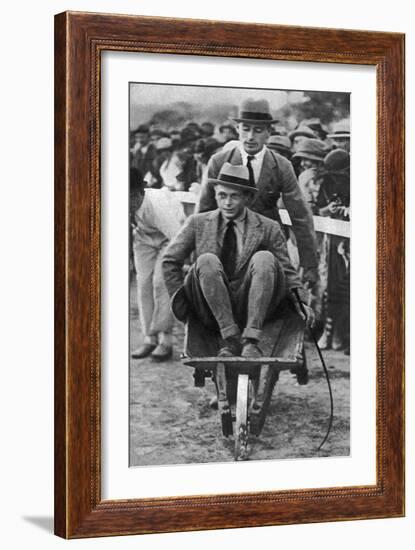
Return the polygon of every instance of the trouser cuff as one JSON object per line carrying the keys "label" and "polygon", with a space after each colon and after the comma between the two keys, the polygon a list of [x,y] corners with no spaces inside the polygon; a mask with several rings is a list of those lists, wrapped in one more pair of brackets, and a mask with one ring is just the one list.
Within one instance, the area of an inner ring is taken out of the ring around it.
{"label": "trouser cuff", "polygon": [[163,344],[167,346],[171,346],[173,342],[172,339],[172,334],[167,332],[160,332],[159,335],[158,339],[160,344]]}
{"label": "trouser cuff", "polygon": [[262,330],[260,330],[252,328],[245,328],[242,335],[242,338],[247,338],[254,339],[259,341],[261,337],[262,333]]}
{"label": "trouser cuff", "polygon": [[230,326],[220,330],[221,335],[223,339],[229,338],[234,336],[238,336],[240,335],[240,331],[238,325],[234,323],[235,324],[230,325]]}

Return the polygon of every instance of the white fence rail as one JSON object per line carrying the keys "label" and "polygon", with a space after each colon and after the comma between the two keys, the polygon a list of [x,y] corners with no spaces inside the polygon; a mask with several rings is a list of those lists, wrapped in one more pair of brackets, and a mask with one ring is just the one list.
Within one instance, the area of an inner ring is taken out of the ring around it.
{"label": "white fence rail", "polygon": [[[329,218],[330,217],[313,216],[315,231],[350,238],[350,222]],[[189,206],[197,203],[197,195],[191,192],[178,191],[176,193],[182,203]],[[279,211],[282,223],[286,225],[292,225],[288,212],[284,209],[280,209]]]}

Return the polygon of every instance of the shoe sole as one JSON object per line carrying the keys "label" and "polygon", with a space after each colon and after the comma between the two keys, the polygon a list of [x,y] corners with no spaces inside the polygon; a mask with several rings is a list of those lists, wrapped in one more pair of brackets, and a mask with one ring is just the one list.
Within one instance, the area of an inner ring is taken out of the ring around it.
{"label": "shoe sole", "polygon": [[131,358],[136,359],[140,359],[145,358],[151,356],[151,352],[148,353],[143,355],[139,355],[133,354],[132,353]]}
{"label": "shoe sole", "polygon": [[171,352],[170,354],[163,356],[157,356],[151,355],[151,359],[156,362],[162,362],[167,360],[171,358],[173,354]]}

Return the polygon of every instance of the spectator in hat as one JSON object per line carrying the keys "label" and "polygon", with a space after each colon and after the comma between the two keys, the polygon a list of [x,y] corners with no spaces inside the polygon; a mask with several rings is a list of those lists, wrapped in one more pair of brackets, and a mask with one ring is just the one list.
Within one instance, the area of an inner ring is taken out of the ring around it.
{"label": "spectator in hat", "polygon": [[336,147],[340,148],[350,153],[350,119],[343,119],[333,125],[332,132],[327,136],[335,142]]}
{"label": "spectator in hat", "polygon": [[209,160],[216,151],[222,147],[222,145],[217,139],[210,137],[212,138],[201,139],[196,143],[194,157],[197,163],[196,172],[197,176],[196,181],[192,183],[191,190],[197,194],[200,194],[200,185],[203,185],[207,181],[208,165]]}
{"label": "spectator in hat", "polygon": [[270,133],[271,136],[288,136],[288,132],[286,127],[282,125],[278,124],[277,125],[273,125],[273,127]]}
{"label": "spectator in hat", "polygon": [[[319,345],[321,349],[333,348],[335,350],[343,349],[346,354],[350,354],[350,240],[336,235],[325,235],[325,242],[327,281],[325,292],[325,320],[323,333],[319,341]],[[328,154],[324,160],[324,170],[317,202],[319,210],[319,215],[347,221],[350,219],[350,157],[348,151],[337,149]]]}
{"label": "spectator in hat", "polygon": [[157,141],[164,137],[169,137],[169,134],[161,129],[157,127],[150,129],[150,142],[156,145]]}
{"label": "spectator in hat", "polygon": [[292,152],[296,153],[302,141],[307,138],[310,139],[314,139],[318,137],[310,128],[306,126],[301,125],[296,129],[288,134],[288,136],[291,140],[291,144]]}
{"label": "spectator in hat", "polygon": [[173,350],[172,333],[174,321],[170,307],[168,295],[161,269],[162,256],[169,241],[177,234],[184,220],[184,213],[181,204],[166,186],[162,189],[144,188],[138,172],[133,166],[130,170],[130,214],[133,237],[132,238],[133,254],[137,280],[137,292],[138,308],[143,336],[143,343],[132,352],[132,357],[138,359],[149,356],[155,361],[163,361],[170,358]]}
{"label": "spectator in hat", "polygon": [[310,128],[315,134],[317,138],[323,141],[325,141],[326,138],[328,134],[326,127],[322,125],[321,120],[318,118],[309,118],[311,119],[306,119],[302,120],[301,125]]}
{"label": "spectator in hat", "polygon": [[250,208],[255,211],[274,220],[280,221],[277,203],[280,197],[289,213],[297,240],[301,265],[304,269],[304,277],[311,285],[315,284],[317,277],[317,267],[316,242],[311,212],[305,201],[297,182],[291,163],[280,154],[265,147],[270,135],[272,123],[277,122],[271,115],[268,101],[247,99],[241,105],[238,116],[234,119],[238,126],[239,140],[233,147],[225,148],[211,157],[208,166],[208,182],[202,187],[198,208],[198,212],[205,212],[216,208],[215,186],[209,180],[216,180],[223,165],[227,162],[233,165],[242,165],[247,166],[252,186],[258,189]]}
{"label": "spectator in hat", "polygon": [[276,134],[278,135],[271,135],[267,141],[266,145],[269,149],[278,153],[286,158],[290,160],[292,155],[291,150],[291,143],[290,139],[286,136]]}
{"label": "spectator in hat", "polygon": [[[219,342],[218,356],[262,357],[262,353],[258,345],[265,320],[273,318],[279,311],[285,299],[290,300],[298,313],[312,322],[312,311],[305,305],[305,317],[294,295],[295,291],[302,295],[301,281],[288,256],[285,239],[279,224],[248,209],[253,197],[259,192],[251,178],[247,167],[224,162],[217,177],[208,179],[215,192],[217,208],[212,211],[191,215],[179,233],[167,247],[163,260],[163,269],[166,285],[172,301],[172,310],[179,320],[186,321],[190,313],[196,315],[205,328],[217,335]],[[194,262],[187,274],[183,276],[183,264],[188,257],[194,257]]]}
{"label": "spectator in hat", "polygon": [[213,137],[215,131],[215,127],[213,123],[212,123],[208,121],[202,123],[200,127],[202,136],[204,139]]}
{"label": "spectator in hat", "polygon": [[153,162],[152,181],[152,185],[148,185],[148,187],[160,188],[165,185],[163,181],[163,177],[160,172],[161,168],[166,161],[172,156],[173,152],[173,147],[172,140],[167,137],[160,137],[156,143],[155,142],[156,154],[155,158]]}
{"label": "spectator in hat", "polygon": [[238,140],[238,134],[236,130],[234,125],[230,123],[226,123],[219,126],[219,133],[220,137],[219,138],[223,145],[233,140]]}
{"label": "spectator in hat", "polygon": [[[325,156],[327,153],[327,148],[324,142],[315,138],[304,138],[299,145],[297,151],[293,156],[293,162],[297,161],[299,173],[298,183],[307,203],[314,214],[318,214],[317,199],[321,183],[321,174]],[[317,283],[310,288],[310,300],[318,320],[323,323],[323,296],[325,280],[324,278],[325,272],[322,268],[322,260],[321,256],[324,236],[322,233],[317,233],[316,237],[317,247],[317,253],[319,269],[319,275]]]}
{"label": "spectator in hat", "polygon": [[299,185],[312,211],[315,213],[315,207],[320,184],[320,171],[323,166],[324,159],[328,151],[325,143],[319,139],[311,138],[304,138],[298,147],[297,151],[293,156],[293,161],[298,161],[299,170],[300,174],[298,179]]}
{"label": "spectator in hat", "polygon": [[131,152],[130,161],[131,166],[139,171],[144,180],[149,182],[150,187],[153,180],[153,175],[156,179],[156,174],[154,173],[153,162],[156,156],[156,150],[154,145],[150,141],[150,131],[147,125],[143,124],[138,126],[134,133],[134,137],[135,143]]}
{"label": "spectator in hat", "polygon": [[177,149],[174,156],[180,169],[180,171],[177,176],[177,190],[184,191],[188,191],[191,185],[197,179],[197,163],[194,157],[195,140],[191,139],[192,140],[185,140],[178,144]]}
{"label": "spectator in hat", "polygon": [[171,139],[167,138],[162,138],[158,143],[159,150],[162,161],[159,168],[159,174],[162,186],[164,186],[173,191],[181,190],[181,185],[180,176],[183,170],[183,164],[178,155],[177,151],[173,151],[173,145]]}
{"label": "spectator in hat", "polygon": [[186,124],[186,126],[182,129],[181,134],[181,142],[187,141],[186,142],[190,141],[194,142],[202,137],[202,131],[200,127],[196,122],[191,121]]}
{"label": "spectator in hat", "polygon": [[181,135],[180,131],[177,129],[173,129],[175,130],[171,130],[169,136],[172,142],[172,145],[173,149],[176,149],[177,145],[180,143],[181,139],[180,135]]}
{"label": "spectator in hat", "polygon": [[[300,125],[297,129],[289,133],[289,137],[291,141],[291,149],[294,156],[301,146],[301,143],[306,139],[317,139],[316,135],[311,129],[306,126]],[[291,160],[296,176],[298,177],[302,170],[300,166],[300,160],[296,157],[292,156]]]}
{"label": "spectator in hat", "polygon": [[335,149],[325,156],[323,166],[322,182],[317,200],[318,214],[321,216],[328,216],[346,221],[350,220],[350,156],[348,152],[342,149]]}

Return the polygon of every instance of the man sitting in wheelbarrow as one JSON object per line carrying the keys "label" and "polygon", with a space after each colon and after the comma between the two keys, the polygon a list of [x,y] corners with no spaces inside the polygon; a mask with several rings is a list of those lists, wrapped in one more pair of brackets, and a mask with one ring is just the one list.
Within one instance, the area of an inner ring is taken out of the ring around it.
{"label": "man sitting in wheelbarrow", "polygon": [[[313,311],[306,304],[306,296],[296,270],[290,262],[285,239],[279,223],[250,210],[249,205],[257,190],[250,182],[248,167],[225,163],[216,179],[208,180],[215,186],[216,210],[190,216],[180,231],[167,247],[163,260],[163,271],[166,285],[170,296],[173,313],[180,321],[185,322],[191,311],[207,329],[220,333],[221,341],[218,357],[241,356],[245,358],[258,358],[263,355],[258,345],[264,322],[275,317],[283,302],[288,298],[299,315],[311,325],[314,319]],[[190,270],[184,275],[183,266],[188,257],[193,260]],[[302,306],[298,302],[297,296],[302,300]]]}

